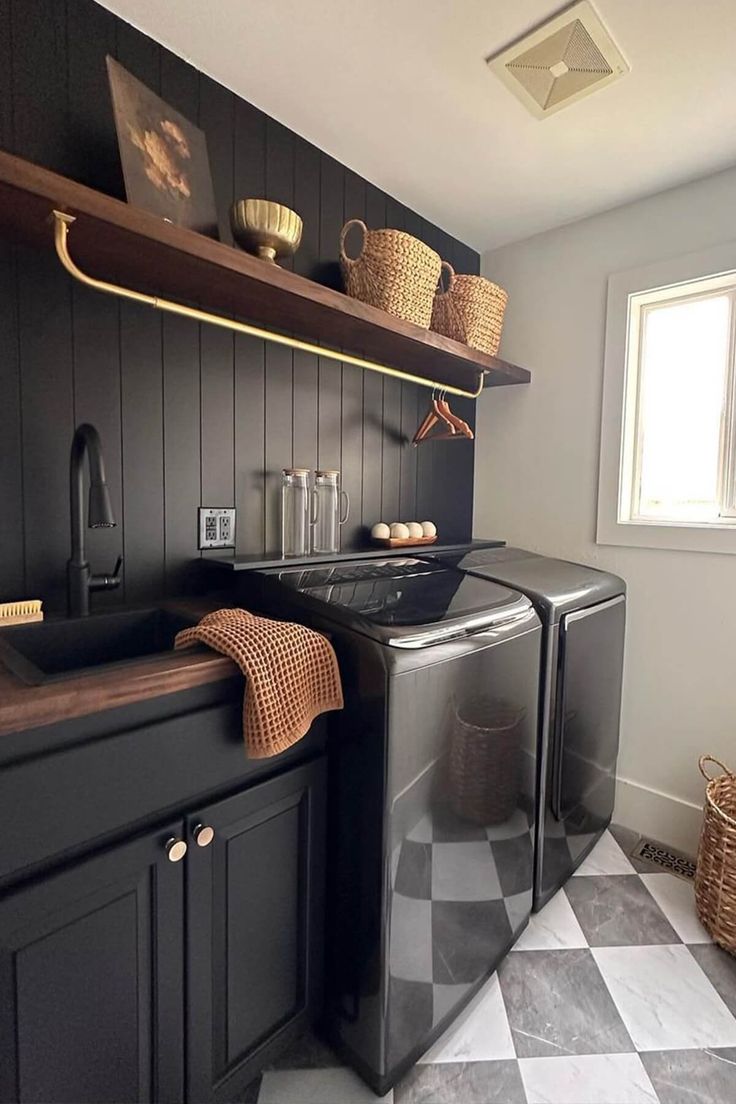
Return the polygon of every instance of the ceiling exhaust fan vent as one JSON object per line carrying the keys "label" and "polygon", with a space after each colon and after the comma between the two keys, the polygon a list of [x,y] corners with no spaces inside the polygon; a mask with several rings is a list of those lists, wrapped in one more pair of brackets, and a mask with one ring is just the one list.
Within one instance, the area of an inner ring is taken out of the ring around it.
{"label": "ceiling exhaust fan vent", "polygon": [[629,67],[589,0],[579,1],[499,53],[487,58],[488,65],[537,118],[543,118],[626,74]]}

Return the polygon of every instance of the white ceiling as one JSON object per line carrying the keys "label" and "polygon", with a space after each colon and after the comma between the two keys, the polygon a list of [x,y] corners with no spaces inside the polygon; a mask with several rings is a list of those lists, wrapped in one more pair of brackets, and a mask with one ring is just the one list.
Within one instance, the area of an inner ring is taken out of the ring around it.
{"label": "white ceiling", "polygon": [[736,161],[736,0],[596,0],[596,7],[632,68],[628,76],[541,122],[531,116],[488,69],[484,59],[562,7],[552,0],[208,0],[102,0],[106,6],[412,208],[480,250],[515,240],[720,169]]}

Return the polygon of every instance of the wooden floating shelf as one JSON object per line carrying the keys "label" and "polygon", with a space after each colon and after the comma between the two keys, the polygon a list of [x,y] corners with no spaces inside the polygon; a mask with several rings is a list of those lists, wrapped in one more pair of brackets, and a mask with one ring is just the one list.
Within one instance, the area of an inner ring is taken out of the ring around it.
{"label": "wooden floating shelf", "polygon": [[0,234],[23,243],[54,249],[53,209],[73,214],[73,260],[91,276],[155,295],[196,305],[202,309],[358,356],[441,385],[475,392],[482,371],[485,387],[530,383],[529,371],[399,319],[341,293],[224,244],[181,227],[0,150]]}

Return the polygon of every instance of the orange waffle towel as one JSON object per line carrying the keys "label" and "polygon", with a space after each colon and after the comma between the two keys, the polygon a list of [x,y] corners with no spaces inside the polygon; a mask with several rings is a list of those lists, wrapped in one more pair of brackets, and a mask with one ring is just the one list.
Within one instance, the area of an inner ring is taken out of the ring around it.
{"label": "orange waffle towel", "polygon": [[254,615],[242,609],[220,609],[205,616],[197,626],[180,631],[175,640],[176,650],[201,642],[234,660],[239,666],[247,680],[243,712],[243,732],[248,753],[251,758],[264,758],[276,755],[290,747],[305,735],[317,714],[343,708],[343,696],[337,659],[330,643],[320,634],[299,624],[276,621]]}

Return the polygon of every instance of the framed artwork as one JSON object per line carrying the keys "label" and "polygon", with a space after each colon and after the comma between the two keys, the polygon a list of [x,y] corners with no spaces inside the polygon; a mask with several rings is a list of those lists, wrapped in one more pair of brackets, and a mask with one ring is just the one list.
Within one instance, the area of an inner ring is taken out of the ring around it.
{"label": "framed artwork", "polygon": [[112,97],[114,116],[128,202],[174,223],[213,237],[218,238],[217,215],[205,134],[171,107],[108,55],[106,59]]}

